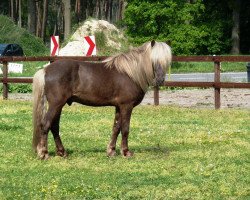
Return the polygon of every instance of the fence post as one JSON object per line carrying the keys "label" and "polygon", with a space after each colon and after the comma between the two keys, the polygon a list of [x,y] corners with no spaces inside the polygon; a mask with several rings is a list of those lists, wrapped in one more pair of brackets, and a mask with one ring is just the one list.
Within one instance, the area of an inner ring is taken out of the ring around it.
{"label": "fence post", "polygon": [[247,67],[247,80],[250,84],[250,63],[249,61],[246,67]]}
{"label": "fence post", "polygon": [[220,93],[220,86],[218,86],[219,84],[217,83],[220,83],[220,62],[216,61],[214,63],[214,80],[215,84],[214,88],[215,96],[215,109],[220,109],[221,104]]}
{"label": "fence post", "polygon": [[8,62],[4,61],[3,62],[3,99],[6,99],[4,100],[8,99],[8,85],[7,81],[8,75]]}
{"label": "fence post", "polygon": [[154,86],[154,105],[157,106],[159,105],[159,86]]}

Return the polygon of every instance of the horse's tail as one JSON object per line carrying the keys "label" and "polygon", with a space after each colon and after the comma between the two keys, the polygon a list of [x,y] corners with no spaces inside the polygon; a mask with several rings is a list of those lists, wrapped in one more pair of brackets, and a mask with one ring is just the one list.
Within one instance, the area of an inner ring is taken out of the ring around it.
{"label": "horse's tail", "polygon": [[42,127],[41,125],[45,115],[46,109],[46,99],[44,91],[45,85],[45,71],[46,70],[42,69],[38,71],[37,71],[34,76],[33,79],[33,148],[36,152],[37,148],[37,146],[40,140],[42,132]]}

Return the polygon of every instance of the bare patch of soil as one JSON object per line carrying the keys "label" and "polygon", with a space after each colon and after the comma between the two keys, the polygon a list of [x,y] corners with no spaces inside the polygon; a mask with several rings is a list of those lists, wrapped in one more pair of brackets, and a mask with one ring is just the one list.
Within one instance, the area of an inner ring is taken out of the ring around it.
{"label": "bare patch of soil", "polygon": [[[207,108],[214,108],[214,89],[189,89],[191,90],[183,89],[185,90],[160,91],[160,105],[173,105],[183,107]],[[221,89],[221,108],[245,108],[250,109],[250,89]],[[153,91],[149,91],[146,95],[142,103],[144,105],[149,105],[154,103],[153,96]]]}

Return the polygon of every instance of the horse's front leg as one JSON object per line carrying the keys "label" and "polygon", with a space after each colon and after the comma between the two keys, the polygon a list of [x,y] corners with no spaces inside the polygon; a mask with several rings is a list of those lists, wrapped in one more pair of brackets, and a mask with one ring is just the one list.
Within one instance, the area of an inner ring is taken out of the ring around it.
{"label": "horse's front leg", "polygon": [[126,157],[130,157],[134,155],[133,154],[130,150],[129,152],[128,143],[129,129],[130,125],[130,121],[133,107],[127,106],[126,107],[121,109],[121,131],[122,135],[121,148],[121,154]]}
{"label": "horse's front leg", "polygon": [[116,146],[117,138],[121,129],[121,123],[120,110],[117,106],[116,109],[115,117],[114,121],[113,130],[110,143],[109,144],[107,148],[107,155],[110,156],[115,156],[116,154]]}

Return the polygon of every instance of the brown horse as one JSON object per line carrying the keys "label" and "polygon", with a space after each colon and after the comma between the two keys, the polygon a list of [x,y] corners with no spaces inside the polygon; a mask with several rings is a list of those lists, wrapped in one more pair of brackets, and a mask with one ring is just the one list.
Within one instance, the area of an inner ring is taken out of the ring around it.
{"label": "brown horse", "polygon": [[161,85],[164,81],[167,68],[170,65],[172,56],[170,47],[166,43],[153,41],[148,42],[137,48],[130,50],[128,53],[124,53],[111,57],[100,63],[83,62],[72,60],[59,60],[38,71],[34,76],[33,83],[33,94],[34,98],[33,109],[33,123],[34,127],[33,138],[33,147],[40,159],[48,159],[48,133],[50,129],[55,140],[57,156],[68,156],[59,136],[59,124],[61,112],[63,107],[66,103],[70,105],[75,102],[90,106],[115,106],[115,116],[112,137],[107,149],[108,156],[115,156],[116,140],[120,131],[122,135],[121,150],[121,154],[127,157],[132,156],[132,152],[129,151],[128,144],[128,138],[131,114],[134,107],[138,105],[142,100],[146,92],[149,85]]}

